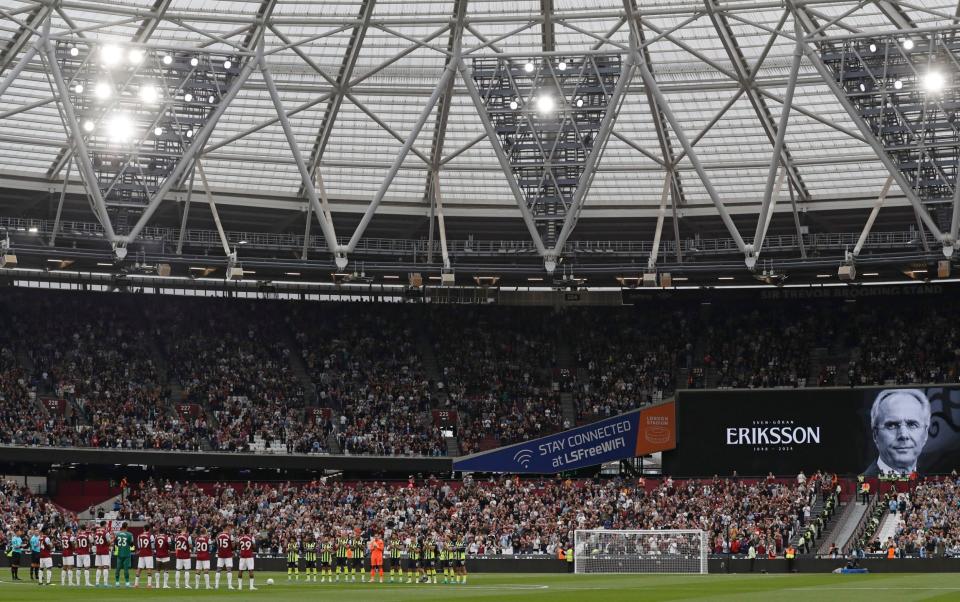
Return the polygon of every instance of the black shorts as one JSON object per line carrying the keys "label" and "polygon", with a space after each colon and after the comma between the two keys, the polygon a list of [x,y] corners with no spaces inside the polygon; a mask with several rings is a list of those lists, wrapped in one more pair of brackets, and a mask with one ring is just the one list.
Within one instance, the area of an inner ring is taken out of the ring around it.
{"label": "black shorts", "polygon": [[453,567],[456,568],[463,568],[464,566],[464,561],[461,559],[457,559],[453,561]]}
{"label": "black shorts", "polygon": [[13,552],[10,557],[10,567],[19,567],[21,559],[21,553],[17,552]]}
{"label": "black shorts", "polygon": [[294,568],[298,568],[298,562],[288,560],[287,565],[287,567],[292,569]]}
{"label": "black shorts", "polygon": [[38,565],[40,560],[40,553],[41,552],[37,551],[31,553],[31,564]]}
{"label": "black shorts", "polygon": [[363,558],[361,557],[356,557],[356,556],[352,558],[352,563],[354,567],[358,567],[362,566],[363,562]]}
{"label": "black shorts", "polygon": [[321,561],[320,564],[321,567],[325,569],[327,569],[331,567],[331,562],[329,561]]}

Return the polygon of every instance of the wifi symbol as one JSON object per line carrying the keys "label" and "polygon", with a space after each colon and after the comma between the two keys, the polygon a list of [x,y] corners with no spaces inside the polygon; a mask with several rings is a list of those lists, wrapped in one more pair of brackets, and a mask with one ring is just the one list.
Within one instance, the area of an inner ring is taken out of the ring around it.
{"label": "wifi symbol", "polygon": [[528,449],[522,449],[514,455],[514,460],[524,468],[528,468],[531,462],[533,455],[533,451]]}

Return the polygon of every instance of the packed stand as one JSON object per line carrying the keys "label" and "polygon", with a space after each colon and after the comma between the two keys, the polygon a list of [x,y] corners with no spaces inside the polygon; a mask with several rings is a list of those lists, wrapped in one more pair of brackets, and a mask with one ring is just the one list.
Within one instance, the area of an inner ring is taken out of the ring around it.
{"label": "packed stand", "polygon": [[565,427],[560,409],[560,373],[556,359],[556,337],[562,335],[555,329],[554,318],[539,308],[459,306],[426,308],[423,313],[427,334],[433,346],[450,406],[458,410],[462,427],[460,442],[463,451],[476,451],[484,439],[493,437],[498,445],[537,437],[561,430]]}
{"label": "packed stand", "polygon": [[184,401],[198,404],[212,412],[217,424],[209,435],[210,446],[217,451],[248,451],[258,438],[269,445],[275,441],[285,447],[288,439],[300,440],[307,423],[303,418],[304,402],[303,384],[291,369],[289,348],[281,335],[284,325],[275,315],[279,312],[260,304],[214,299],[168,299],[157,310],[155,320],[165,325],[164,350],[183,391]]}
{"label": "packed stand", "polygon": [[678,367],[690,367],[692,360],[692,322],[682,310],[675,310],[666,315],[650,316],[634,308],[593,308],[572,310],[564,315],[564,332],[578,332],[577,336],[569,338],[569,344],[573,347],[576,367],[570,376],[569,387],[573,393],[580,423],[597,420],[628,411],[661,398],[673,392]]}
{"label": "packed stand", "polygon": [[884,553],[893,545],[897,557],[929,557],[960,556],[960,479],[955,475],[941,479],[929,478],[919,483],[909,494],[905,493],[887,501],[889,512],[897,517],[898,521],[896,532],[891,541],[885,542],[874,541],[874,549]]}
{"label": "packed stand", "polygon": [[547,480],[522,480],[512,477],[475,481],[468,477],[461,482],[429,480],[404,483],[317,481],[308,484],[204,485],[157,481],[138,484],[121,506],[118,518],[147,521],[171,530],[187,527],[254,524],[261,550],[269,549],[290,536],[312,531],[324,533],[343,528],[381,531],[409,534],[451,532],[468,539],[472,554],[554,554],[558,547],[572,542],[575,529],[706,529],[712,550],[718,553],[745,553],[750,544],[780,555],[793,534],[805,524],[804,507],[812,504],[824,482],[818,473],[804,482],[762,481],[751,483],[729,479],[674,481],[668,478],[657,485],[619,479],[601,481]]}
{"label": "packed stand", "polygon": [[[33,367],[32,377],[27,378],[23,367],[14,378],[21,388],[27,382],[48,396],[66,402],[62,412],[41,408],[35,399],[24,412],[43,422],[43,429],[26,441],[33,444],[140,449],[198,449],[199,443],[191,425],[184,423],[171,413],[166,387],[151,350],[150,340],[158,335],[143,328],[143,320],[136,317],[142,310],[134,296],[75,296],[53,295],[32,291],[17,291],[9,294],[5,300],[11,307],[8,337]],[[9,365],[3,380],[12,381]],[[15,347],[11,347],[7,357],[14,357]]]}
{"label": "packed stand", "polygon": [[336,409],[340,417],[326,428],[334,428],[341,452],[352,454],[403,455],[446,455],[446,446],[438,431],[430,425],[430,410],[433,405],[433,385],[426,376],[422,359],[417,350],[417,334],[412,311],[401,306],[358,304],[324,304],[292,308],[287,319],[301,352],[303,363],[316,388],[319,406]]}

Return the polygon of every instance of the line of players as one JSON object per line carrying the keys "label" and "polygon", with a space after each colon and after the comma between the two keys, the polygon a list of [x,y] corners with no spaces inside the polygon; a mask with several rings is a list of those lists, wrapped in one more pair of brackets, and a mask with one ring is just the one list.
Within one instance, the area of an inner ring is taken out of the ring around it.
{"label": "line of players", "polygon": [[[135,537],[131,552],[137,555],[137,567],[133,587],[139,587],[141,574],[146,570],[146,587],[169,589],[169,571],[171,563],[175,560],[175,587],[180,588],[182,572],[184,588],[190,589],[191,557],[195,557],[194,588],[199,589],[200,575],[203,574],[206,589],[212,589],[210,583],[211,557],[216,554],[215,588],[219,588],[221,573],[226,572],[228,589],[233,589],[233,563],[235,551],[239,558],[237,574],[237,589],[243,589],[242,575],[246,571],[250,590],[256,590],[254,578],[254,537],[248,527],[236,538],[230,525],[213,538],[205,528],[199,529],[195,537],[185,529],[172,536],[161,531],[155,531],[149,524]],[[111,555],[120,556],[114,534],[108,529],[106,521],[101,521],[95,530],[68,529],[53,537],[41,528],[39,560],[39,584],[51,585],[53,569],[53,551],[58,550],[62,555],[61,585],[96,587],[110,587],[109,578]],[[91,556],[93,557],[94,583],[90,580]],[[128,576],[126,586],[130,586]]]}
{"label": "line of players", "polygon": [[[438,574],[442,574],[443,583],[466,583],[466,546],[462,539],[456,540],[449,536],[391,539],[388,547],[380,537],[375,535],[367,541],[354,531],[342,529],[336,537],[308,534],[302,539],[290,538],[284,539],[289,579],[299,579],[301,558],[306,581],[332,582],[364,580],[364,559],[369,558],[371,584],[377,576],[383,584],[385,564],[391,581],[438,583]],[[146,587],[169,589],[169,569],[174,560],[174,587],[181,588],[181,573],[184,587],[190,589],[191,557],[195,557],[193,588],[199,589],[201,573],[206,589],[219,589],[222,573],[226,572],[227,588],[233,590],[233,562],[235,552],[239,559],[237,574],[237,589],[243,590],[243,572],[247,573],[249,588],[256,591],[254,576],[255,540],[251,528],[243,529],[239,536],[234,536],[232,526],[226,526],[217,536],[211,536],[206,528],[200,528],[195,536],[185,528],[172,536],[147,524],[136,537],[132,552],[138,556],[133,587],[139,587],[141,574],[146,571]],[[58,550],[62,555],[61,585],[96,587],[110,587],[109,576],[112,555],[118,555],[115,538],[104,520],[94,529],[68,529],[51,538],[46,529],[39,529],[40,541],[38,583],[50,585],[53,577],[53,553]],[[215,553],[216,569],[213,588],[210,583],[211,559]],[[90,579],[91,556],[93,560],[94,584]]]}
{"label": "line of players", "polygon": [[356,531],[345,529],[334,535],[323,536],[308,534],[301,538],[285,538],[283,543],[286,554],[288,580],[299,580],[301,559],[306,581],[323,582],[357,581],[357,576],[364,583],[364,560],[369,559],[369,583],[379,576],[379,582],[383,583],[386,569],[390,582],[399,581],[429,583],[438,583],[438,575],[442,575],[443,584],[465,584],[467,580],[466,561],[467,547],[462,539],[455,540],[450,536],[393,537],[387,545],[377,534],[366,540]]}

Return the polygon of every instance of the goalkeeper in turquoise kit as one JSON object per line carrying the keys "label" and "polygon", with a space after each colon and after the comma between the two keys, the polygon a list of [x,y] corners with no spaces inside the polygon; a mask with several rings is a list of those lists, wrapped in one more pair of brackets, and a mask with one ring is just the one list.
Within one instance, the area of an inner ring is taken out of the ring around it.
{"label": "goalkeeper in turquoise kit", "polygon": [[134,550],[134,537],[128,530],[128,523],[124,522],[121,527],[121,531],[116,534],[114,541],[114,554],[116,558],[115,581],[115,587],[120,587],[120,576],[121,568],[123,568],[126,587],[131,587],[129,575],[131,566],[131,557]]}

